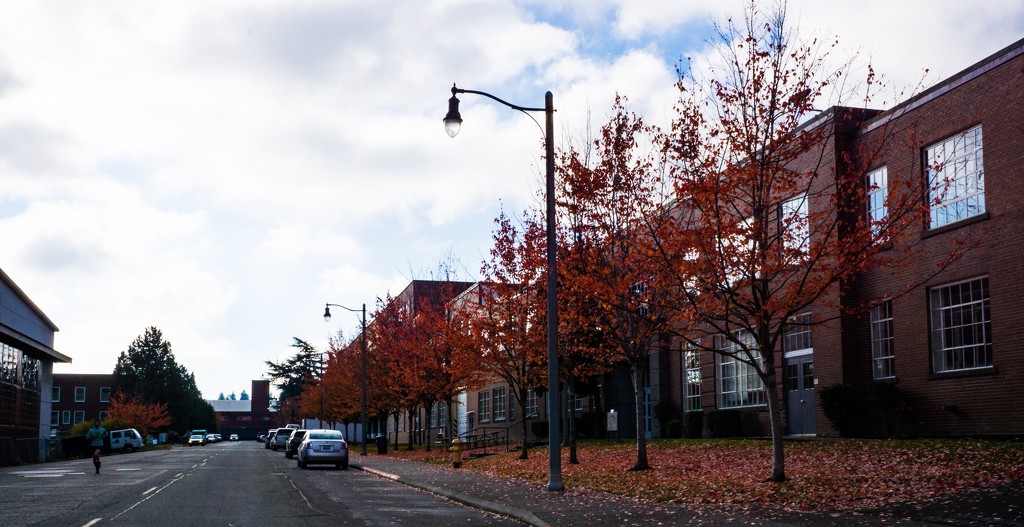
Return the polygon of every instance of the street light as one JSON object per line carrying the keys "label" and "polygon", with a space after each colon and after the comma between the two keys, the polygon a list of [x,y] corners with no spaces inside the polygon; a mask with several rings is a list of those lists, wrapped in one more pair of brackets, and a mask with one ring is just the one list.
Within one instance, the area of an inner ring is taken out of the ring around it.
{"label": "street light", "polygon": [[367,455],[367,444],[366,440],[367,428],[367,366],[366,343],[366,306],[363,302],[361,310],[352,309],[342,305],[337,304],[327,303],[325,307],[324,318],[325,322],[329,322],[331,315],[329,308],[332,306],[341,308],[351,312],[361,312],[361,347],[362,361],[361,384],[361,408],[362,434],[360,455],[364,456]]}
{"label": "street light", "polygon": [[453,84],[448,113],[444,119],[445,130],[452,139],[460,130],[462,122],[457,94],[466,93],[485,96],[515,110],[523,112],[545,112],[546,184],[547,274],[547,333],[548,372],[549,454],[549,478],[547,489],[551,491],[564,491],[561,475],[560,442],[560,417],[558,396],[559,376],[558,371],[557,330],[558,326],[556,285],[557,281],[554,179],[553,112],[553,95],[549,90],[545,95],[545,106],[541,108],[524,107],[512,104],[490,94],[481,91],[460,89]]}

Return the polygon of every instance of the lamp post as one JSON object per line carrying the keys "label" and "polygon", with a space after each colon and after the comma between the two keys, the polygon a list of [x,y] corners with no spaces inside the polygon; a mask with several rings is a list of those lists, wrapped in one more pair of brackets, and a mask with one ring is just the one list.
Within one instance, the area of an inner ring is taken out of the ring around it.
{"label": "lamp post", "polygon": [[366,306],[363,302],[361,310],[353,309],[337,304],[327,303],[325,307],[324,318],[325,322],[329,321],[331,317],[330,308],[332,306],[341,308],[351,312],[361,312],[361,353],[362,357],[361,386],[361,415],[362,429],[361,448],[360,455],[364,456],[367,455],[367,444],[366,440],[367,426],[367,365],[366,342]]}
{"label": "lamp post", "polygon": [[549,439],[549,478],[547,489],[551,491],[564,491],[561,474],[560,443],[560,417],[558,395],[559,379],[558,368],[557,335],[558,324],[556,286],[557,282],[554,177],[553,115],[554,111],[552,94],[549,90],[545,95],[545,106],[541,108],[523,107],[509,103],[493,95],[481,91],[460,89],[453,84],[448,113],[444,119],[445,130],[452,139],[458,134],[462,122],[457,95],[464,93],[482,95],[513,109],[523,112],[545,112],[546,182],[547,302],[548,403]]}

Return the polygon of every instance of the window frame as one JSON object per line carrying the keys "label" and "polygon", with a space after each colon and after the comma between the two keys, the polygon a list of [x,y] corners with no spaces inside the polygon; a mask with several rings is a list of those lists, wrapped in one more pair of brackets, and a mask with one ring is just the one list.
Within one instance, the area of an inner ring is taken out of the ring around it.
{"label": "window frame", "polygon": [[945,137],[925,147],[923,153],[929,206],[928,229],[933,230],[981,215],[986,212],[984,176],[983,134],[982,126],[979,124],[962,131]]}
{"label": "window frame", "polygon": [[75,386],[74,389],[74,402],[78,403],[82,403],[86,401],[87,393],[87,386]]}
{"label": "window frame", "polygon": [[[737,355],[744,352],[738,349],[737,344],[723,335],[717,335],[716,340],[716,397],[716,402],[719,409],[762,407],[767,405],[766,391],[764,385],[753,366],[740,360]],[[742,331],[743,335],[738,337],[752,342],[753,338],[749,333]],[[760,361],[760,353],[756,350],[752,351]],[[731,383],[735,386],[727,390],[727,382]],[[729,394],[735,394],[735,398],[729,399]],[[727,368],[733,371],[727,375]]]}
{"label": "window frame", "polygon": [[51,402],[60,402],[61,396],[61,386],[53,386],[51,393]]}
{"label": "window frame", "polygon": [[73,413],[73,424],[77,424],[85,422],[85,414],[84,410],[75,410]]}
{"label": "window frame", "polygon": [[870,229],[873,236],[879,236],[888,219],[888,181],[887,166],[883,165],[865,175],[865,196],[866,218]]}
{"label": "window frame", "polygon": [[490,391],[488,390],[478,391],[478,398],[477,411],[478,423],[487,423],[491,422],[490,395]]}
{"label": "window frame", "polygon": [[685,345],[683,351],[684,401],[684,412],[689,411],[698,411],[702,410],[701,389],[702,378],[701,369],[701,360],[700,351],[693,346]]}
{"label": "window frame", "polygon": [[109,403],[110,399],[111,387],[99,387],[99,401],[102,403]]}
{"label": "window frame", "polygon": [[872,307],[869,311],[869,328],[872,356],[871,360],[872,378],[876,380],[884,380],[896,378],[895,367],[895,356],[892,302],[888,300]]}
{"label": "window frame", "polygon": [[497,387],[492,389],[492,400],[491,404],[492,412],[492,422],[504,422],[506,419],[506,412],[507,396],[505,387]]}
{"label": "window frame", "polygon": [[[928,301],[931,371],[935,374],[942,374],[989,369],[993,367],[993,360],[990,297],[990,290],[987,275],[940,285],[928,289]],[[965,292],[969,293],[971,299],[966,302],[953,303],[954,289],[958,299],[962,300]],[[982,340],[975,340],[973,344],[965,343],[968,336],[976,336],[979,331]],[[980,299],[974,299],[974,283],[978,284]],[[971,365],[967,365],[967,352],[972,352],[974,356]],[[952,324],[957,320],[962,321],[969,317],[973,322]],[[980,315],[981,320],[973,323],[975,315]],[[949,300],[949,304],[943,306],[943,300]],[[949,358],[952,365],[946,363]],[[981,312],[975,312],[976,307]],[[959,336],[960,344],[956,342]]]}
{"label": "window frame", "polygon": [[539,406],[538,401],[539,399],[537,394],[533,389],[527,390],[526,407],[524,412],[525,414],[524,418],[534,418],[539,417]]}

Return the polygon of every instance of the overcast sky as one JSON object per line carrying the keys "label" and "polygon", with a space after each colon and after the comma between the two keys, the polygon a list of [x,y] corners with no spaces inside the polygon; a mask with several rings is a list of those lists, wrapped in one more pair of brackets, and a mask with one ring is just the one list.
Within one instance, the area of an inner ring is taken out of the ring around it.
{"label": "overcast sky", "polygon": [[[119,354],[150,325],[160,328],[207,398],[246,390],[266,372],[264,361],[287,356],[294,336],[321,346],[338,330],[354,335],[358,317],[337,310],[329,324],[321,318],[325,302],[372,309],[376,298],[398,293],[412,279],[430,279],[442,260],[458,258],[463,279],[474,280],[489,249],[492,220],[503,209],[514,213],[528,206],[542,188],[541,133],[530,119],[479,96],[462,95],[463,132],[451,140],[441,126],[451,85],[485,91],[521,106],[543,106],[544,91],[555,93],[557,146],[603,124],[616,91],[629,97],[629,107],[661,125],[670,114],[678,59],[705,56],[712,21],[743,14],[740,0],[487,0],[371,1],[269,0],[71,1],[17,0],[0,3],[0,265],[60,329],[54,348],[74,359],[56,372],[110,373]],[[831,0],[789,0],[790,22],[804,34],[839,37],[841,55],[859,51],[897,88],[915,84],[927,67],[931,81],[940,81],[1024,36],[1024,4],[1018,0]]]}

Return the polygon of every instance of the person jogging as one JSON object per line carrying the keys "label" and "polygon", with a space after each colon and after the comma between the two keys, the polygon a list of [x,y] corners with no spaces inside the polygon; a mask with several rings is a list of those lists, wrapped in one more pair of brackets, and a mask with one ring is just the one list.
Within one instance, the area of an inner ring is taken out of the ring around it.
{"label": "person jogging", "polygon": [[90,449],[92,452],[93,463],[95,467],[96,474],[99,474],[101,465],[100,458],[100,453],[104,443],[104,437],[107,433],[105,429],[101,426],[99,418],[95,418],[93,427],[88,430],[86,434],[86,438],[90,443]]}

